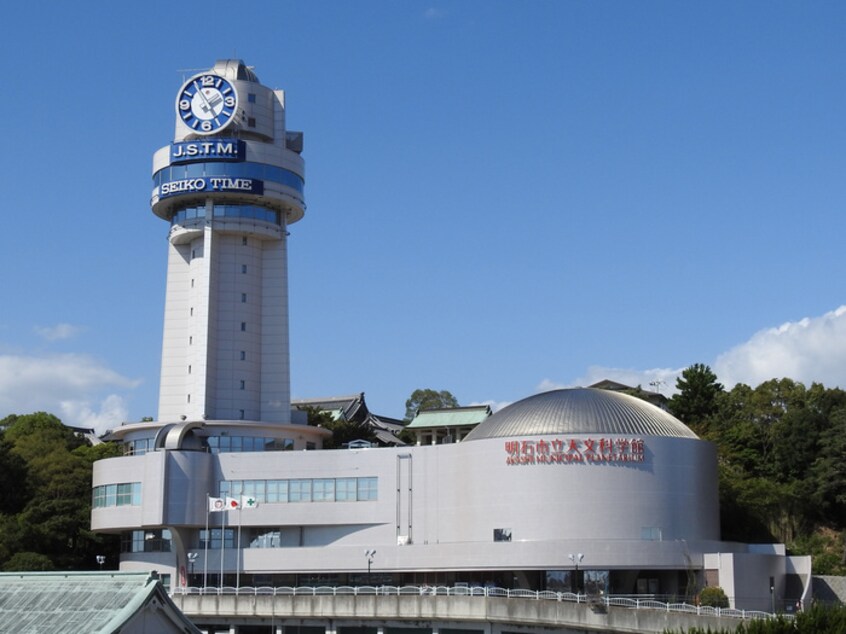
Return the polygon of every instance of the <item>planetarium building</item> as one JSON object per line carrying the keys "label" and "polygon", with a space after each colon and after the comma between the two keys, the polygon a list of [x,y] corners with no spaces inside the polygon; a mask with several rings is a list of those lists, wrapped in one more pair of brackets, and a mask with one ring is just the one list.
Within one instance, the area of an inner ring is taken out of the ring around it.
{"label": "planetarium building", "polygon": [[422,585],[474,585],[611,594],[691,595],[704,585],[720,585],[736,606],[768,610],[772,599],[806,599],[810,586],[810,560],[786,556],[782,545],[747,545],[720,541],[716,449],[661,408],[619,392],[589,388],[557,390],[531,396],[489,416],[458,442],[410,446],[322,449],[331,432],[308,424],[304,412],[292,411],[288,375],[286,239],[289,225],[304,216],[302,134],[286,131],[284,93],[265,88],[242,62],[227,59],[189,81],[177,92],[175,141],[155,154],[152,206],[156,215],[171,222],[159,420],[123,425],[106,438],[122,446],[124,456],[97,461],[94,468],[92,530],[122,535],[121,570],[155,569],[169,577],[171,586]]}

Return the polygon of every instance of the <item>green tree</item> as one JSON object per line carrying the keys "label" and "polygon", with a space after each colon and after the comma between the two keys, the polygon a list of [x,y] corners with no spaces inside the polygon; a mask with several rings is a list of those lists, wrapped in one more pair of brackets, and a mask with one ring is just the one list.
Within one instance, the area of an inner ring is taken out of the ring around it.
{"label": "green tree", "polygon": [[52,561],[47,557],[39,553],[29,552],[17,552],[3,566],[4,571],[50,571],[55,569]]}
{"label": "green tree", "polygon": [[[8,444],[7,457],[15,457],[25,465],[25,478],[16,485],[24,491],[23,498],[15,501],[17,514],[3,516],[0,525],[0,562],[4,565],[15,552],[33,552],[46,557],[56,569],[84,569],[93,567],[96,554],[104,554],[117,559],[119,543],[116,536],[94,535],[90,530],[90,510],[92,465],[95,460],[119,454],[119,446],[104,444],[93,447],[53,415],[39,412],[22,416],[12,415],[0,422],[5,429],[2,441]],[[0,449],[0,464],[4,458]]]}
{"label": "green tree", "polygon": [[722,588],[718,586],[709,586],[702,589],[699,596],[700,604],[706,606],[724,608],[729,607],[729,603],[728,598]]}
{"label": "green tree", "polygon": [[449,391],[445,390],[438,391],[431,389],[416,389],[406,402],[406,407],[405,420],[409,421],[413,419],[417,412],[421,410],[459,407],[458,401]]}
{"label": "green tree", "polygon": [[703,433],[707,431],[709,420],[718,410],[718,397],[723,391],[723,386],[717,381],[717,377],[707,365],[697,363],[685,369],[677,380],[676,385],[677,393],[669,400],[669,408],[672,414],[691,427]]}

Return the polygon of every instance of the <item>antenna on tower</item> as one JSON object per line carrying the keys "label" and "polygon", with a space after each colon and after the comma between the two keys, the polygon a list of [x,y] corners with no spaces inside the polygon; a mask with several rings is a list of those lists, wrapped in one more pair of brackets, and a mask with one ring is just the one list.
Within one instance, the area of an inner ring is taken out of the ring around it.
{"label": "antenna on tower", "polygon": [[660,388],[661,386],[666,384],[665,381],[658,379],[655,380],[650,382],[649,385],[653,387],[653,388],[656,393],[660,393]]}

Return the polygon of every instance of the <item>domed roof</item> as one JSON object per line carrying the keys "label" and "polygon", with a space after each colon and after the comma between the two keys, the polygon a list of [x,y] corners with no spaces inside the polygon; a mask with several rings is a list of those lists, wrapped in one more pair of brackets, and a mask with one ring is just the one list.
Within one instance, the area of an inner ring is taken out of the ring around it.
{"label": "domed roof", "polygon": [[538,394],[519,401],[500,410],[481,423],[462,442],[482,439],[550,434],[596,434],[698,438],[687,426],[667,412],[641,399],[623,393],[591,388],[574,388],[557,390]]}

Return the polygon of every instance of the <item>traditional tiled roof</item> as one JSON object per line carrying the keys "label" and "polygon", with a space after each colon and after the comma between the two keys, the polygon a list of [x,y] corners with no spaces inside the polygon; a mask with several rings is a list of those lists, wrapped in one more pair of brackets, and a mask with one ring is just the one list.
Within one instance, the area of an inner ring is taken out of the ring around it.
{"label": "traditional tiled roof", "polygon": [[407,429],[424,429],[449,427],[470,426],[477,425],[486,419],[491,415],[491,408],[487,405],[443,408],[419,411],[413,420],[407,425]]}
{"label": "traditional tiled roof", "polygon": [[47,632],[54,634],[110,634],[120,632],[159,634],[177,633],[200,634],[199,630],[172,604],[156,575],[145,572],[21,572],[0,574],[0,631],[18,634],[33,634]]}

